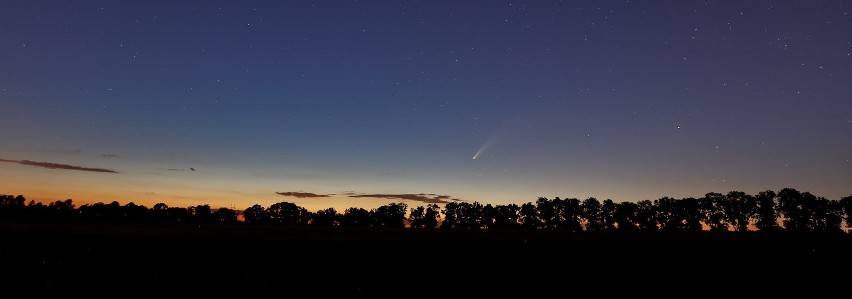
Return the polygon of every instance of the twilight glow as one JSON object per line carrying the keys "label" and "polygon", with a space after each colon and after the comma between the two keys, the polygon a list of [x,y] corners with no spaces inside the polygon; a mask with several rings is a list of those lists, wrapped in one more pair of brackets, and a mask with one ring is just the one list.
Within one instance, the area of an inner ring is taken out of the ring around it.
{"label": "twilight glow", "polygon": [[41,202],[70,198],[79,203],[120,201],[147,205],[162,202],[175,206],[203,204],[241,209],[251,205],[290,201],[312,210],[320,208],[372,207],[401,200],[414,205],[462,200],[500,204],[529,202],[540,196],[611,198],[617,201],[696,196],[709,192],[778,190],[788,186],[836,200],[852,192],[852,16],[847,2],[659,1],[526,2],[486,1],[417,2],[199,1],[73,2],[2,1],[0,13],[0,194],[21,194]]}

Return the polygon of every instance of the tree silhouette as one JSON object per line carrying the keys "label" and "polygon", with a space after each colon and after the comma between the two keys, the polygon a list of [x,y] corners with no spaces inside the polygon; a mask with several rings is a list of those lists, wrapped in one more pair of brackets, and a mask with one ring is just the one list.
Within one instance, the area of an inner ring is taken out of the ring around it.
{"label": "tree silhouette", "polygon": [[7,219],[17,219],[26,217],[25,205],[26,199],[21,195],[16,196],[8,195],[0,195],[0,220]]}
{"label": "tree silhouette", "polygon": [[593,197],[589,197],[583,201],[581,206],[582,214],[582,218],[584,219],[586,231],[598,231],[603,230],[605,226],[602,212],[601,203],[597,199]]}
{"label": "tree silhouette", "polygon": [[171,223],[192,223],[192,213],[189,209],[185,208],[177,207],[170,207],[167,209],[168,221]]}
{"label": "tree silhouette", "polygon": [[72,199],[67,199],[63,201],[56,201],[49,203],[48,208],[49,214],[45,215],[49,218],[57,220],[68,220],[75,216],[76,216],[74,212],[75,206]]}
{"label": "tree silhouette", "polygon": [[430,204],[425,207],[423,206],[419,206],[411,210],[409,218],[409,223],[412,228],[427,228],[432,229],[437,227],[440,212],[439,207],[435,204]]}
{"label": "tree silhouette", "polygon": [[393,203],[381,206],[371,211],[370,213],[373,217],[377,226],[387,228],[401,228],[405,227],[405,215],[407,211],[407,205],[404,203]]}
{"label": "tree silhouette", "polygon": [[425,207],[421,206],[416,207],[418,208],[414,208],[410,211],[409,215],[409,219],[410,227],[415,228],[422,228],[425,226],[423,223],[425,216]]}
{"label": "tree silhouette", "polygon": [[570,198],[563,200],[563,209],[562,207],[563,218],[565,222],[564,226],[568,231],[575,232],[580,232],[583,230],[581,222],[582,209],[581,206],[581,201],[576,198]]}
{"label": "tree silhouette", "polygon": [[664,197],[654,201],[657,210],[656,217],[662,231],[680,231],[685,230],[685,211],[680,201],[669,197]]}
{"label": "tree silhouette", "polygon": [[820,197],[818,198],[814,195],[808,192],[800,192],[791,188],[785,188],[778,192],[778,209],[784,217],[783,223],[786,230],[800,232],[813,231],[830,232],[834,232],[842,230],[841,225],[843,214],[843,208],[841,203],[833,201]]}
{"label": "tree silhouette", "polygon": [[[103,203],[99,203],[90,205],[88,204],[78,207],[78,213],[80,214],[80,218],[86,221],[92,221],[94,222],[103,220],[102,210]],[[95,207],[100,204],[101,208]]]}
{"label": "tree silhouette", "polygon": [[617,229],[621,231],[634,231],[638,229],[637,225],[634,220],[636,217],[639,208],[637,204],[632,202],[622,202],[617,204],[616,203],[615,216],[615,221],[617,225]]}
{"label": "tree silhouette", "polygon": [[831,232],[843,232],[842,226],[842,222],[844,213],[842,204],[836,200],[827,200],[828,202],[826,208],[827,212],[823,218],[825,219],[825,223],[826,231]]}
{"label": "tree silhouette", "polygon": [[755,211],[756,221],[755,226],[761,231],[775,231],[780,229],[778,225],[778,211],[775,200],[776,194],[774,191],[768,190],[759,192],[755,198],[756,204]]}
{"label": "tree silhouette", "polygon": [[10,195],[0,195],[0,208],[11,207],[23,207],[25,204],[25,199],[22,195],[18,195],[17,197]]}
{"label": "tree silhouette", "polygon": [[269,223],[269,219],[266,213],[266,210],[260,205],[256,204],[246,209],[243,213],[244,221],[248,224],[265,224]]}
{"label": "tree silhouette", "polygon": [[106,221],[113,222],[119,222],[123,220],[123,216],[122,209],[120,203],[116,201],[113,201],[108,204],[102,205],[102,213]]}
{"label": "tree silhouette", "polygon": [[306,225],[310,219],[310,215],[307,210],[293,203],[287,202],[280,202],[270,206],[265,210],[270,223],[284,225]]}
{"label": "tree silhouette", "polygon": [[334,226],[338,225],[338,214],[334,208],[328,208],[324,210],[320,210],[315,213],[310,214],[311,216],[311,226],[323,226],[327,227]]}
{"label": "tree silhouette", "polygon": [[611,199],[607,199],[602,202],[601,208],[601,219],[604,230],[615,230],[617,222],[615,218],[616,214],[616,205]]}
{"label": "tree silhouette", "polygon": [[656,208],[653,203],[649,200],[643,200],[638,202],[637,203],[637,210],[635,216],[635,222],[638,226],[640,230],[645,231],[654,231],[658,230],[658,225],[656,213]]}
{"label": "tree silhouette", "polygon": [[[546,229],[553,230],[561,228],[560,210],[559,204],[561,204],[561,200],[557,197],[554,201],[543,197],[539,197],[536,201],[536,205],[535,207],[538,212],[538,215],[542,226]],[[558,205],[557,200],[559,203]]]}
{"label": "tree silhouette", "polygon": [[580,217],[582,213],[579,200],[575,198],[566,199],[564,200],[557,197],[551,200],[546,198],[541,197],[536,202],[536,207],[538,210],[541,221],[546,229],[555,230],[565,230],[575,232],[582,231],[582,226],[580,221]]}
{"label": "tree silhouette", "polygon": [[444,220],[441,225],[441,228],[449,229],[458,228],[459,226],[459,218],[461,214],[461,203],[457,202],[450,202],[445,205],[442,211],[444,215]]}
{"label": "tree silhouette", "polygon": [[479,215],[479,228],[484,228],[489,229],[494,227],[495,208],[491,204],[487,204],[481,208]]}
{"label": "tree silhouette", "polygon": [[[100,202],[90,205],[81,206],[78,210],[79,217],[88,221],[109,222],[119,222],[135,220],[146,221],[147,217],[145,216],[138,216],[138,213],[147,214],[147,208],[141,207],[138,209],[132,209],[133,218],[129,219],[126,214],[126,209],[120,205],[117,201],[114,201],[109,204],[105,204]],[[134,203],[131,207],[135,206]]]}
{"label": "tree silhouette", "polygon": [[149,217],[149,210],[147,207],[130,202],[122,207],[122,222],[142,223],[148,221]]}
{"label": "tree silhouette", "polygon": [[752,218],[755,217],[757,204],[754,197],[743,192],[737,191],[731,191],[721,200],[721,205],[725,218],[725,222],[730,223],[736,231],[747,231]]}
{"label": "tree silhouette", "polygon": [[463,228],[472,229],[478,229],[483,228],[484,209],[483,205],[477,202],[470,203],[466,202],[461,202],[461,214],[460,223]]}
{"label": "tree silhouette", "polygon": [[39,221],[44,220],[48,217],[46,215],[49,211],[46,206],[39,202],[35,202],[31,200],[27,205],[25,210],[27,211],[27,216],[34,220]]}
{"label": "tree silhouette", "polygon": [[[700,231],[706,226],[713,231],[748,231],[752,226],[761,231],[780,230],[779,218],[785,230],[795,232],[842,232],[844,220],[847,228],[851,228],[852,196],[831,200],[791,188],[786,188],[777,193],[767,190],[753,196],[741,191],[732,191],[725,194],[710,192],[700,199],[688,198],[678,199],[665,197],[652,201],[648,200],[616,203],[608,199],[602,202],[592,197],[583,200],[539,197],[535,202],[528,202],[522,205],[484,205],[478,202],[450,202],[441,207],[434,203],[408,210],[405,203],[393,203],[368,211],[362,208],[349,208],[341,215],[333,208],[310,212],[294,203],[280,202],[266,208],[256,204],[241,212],[246,224],[294,225],[402,228],[408,222],[412,228],[434,228],[438,227],[456,229],[541,229],[573,232],[610,230],[629,231]],[[142,223],[147,222],[181,224],[234,224],[238,222],[237,211],[221,208],[213,211],[209,205],[199,205],[186,208],[170,207],[164,203],[157,203],[151,209],[131,202],[123,206],[116,201],[106,204],[100,202],[76,207],[71,199],[55,201],[44,204],[30,200],[28,204],[23,196],[0,195],[0,220],[64,221],[119,222]]]}
{"label": "tree silhouette", "polygon": [[160,223],[164,223],[168,222],[168,205],[164,203],[157,203],[150,209],[151,217],[152,221]]}
{"label": "tree silhouette", "polygon": [[482,222],[484,206],[477,202],[470,203],[466,202],[452,202],[446,204],[443,210],[445,216],[442,224],[442,228],[454,228],[477,229],[482,228],[483,222]]}
{"label": "tree silhouette", "polygon": [[848,228],[852,229],[852,195],[840,199],[839,204],[843,213],[843,220],[845,221],[847,228]]}
{"label": "tree silhouette", "polygon": [[810,200],[815,200],[803,194],[795,189],[789,188],[785,188],[778,192],[778,209],[784,217],[783,221],[785,230],[801,232],[809,231],[811,225],[809,225],[810,211],[808,210],[809,204],[805,203]]}
{"label": "tree silhouette", "polygon": [[728,231],[729,227],[725,220],[725,215],[722,206],[724,205],[725,197],[723,194],[713,192],[705,194],[703,198],[699,199],[699,207],[703,214],[703,221],[709,226],[711,231]]}
{"label": "tree silhouette", "polygon": [[494,209],[494,218],[493,229],[514,229],[520,227],[520,221],[519,223],[520,215],[519,213],[521,208],[515,204],[511,204],[507,205],[497,205]]}
{"label": "tree silhouette", "polygon": [[197,205],[199,206],[190,207],[190,211],[193,215],[194,221],[195,223],[204,224],[208,224],[213,223],[214,219],[212,213],[212,208],[208,205]]}
{"label": "tree silhouette", "polygon": [[426,206],[426,210],[423,218],[422,227],[424,228],[433,229],[438,227],[438,224],[441,217],[440,214],[440,207],[436,204],[430,204]]}
{"label": "tree silhouette", "polygon": [[819,197],[812,202],[812,206],[810,209],[812,212],[811,223],[812,225],[811,230],[821,232],[842,232],[841,223],[842,225],[843,209],[839,201],[825,199],[827,198]]}
{"label": "tree silhouette", "polygon": [[213,218],[216,223],[227,224],[237,224],[238,220],[236,212],[232,209],[226,208],[218,208],[213,214]]}
{"label": "tree silhouette", "polygon": [[340,225],[347,227],[369,227],[374,224],[374,220],[371,215],[370,212],[365,209],[361,208],[348,208],[344,213],[341,219]]}
{"label": "tree silhouette", "polygon": [[540,217],[539,212],[535,204],[529,202],[524,204],[520,208],[519,215],[522,228],[529,229],[535,229],[542,228],[543,224]]}

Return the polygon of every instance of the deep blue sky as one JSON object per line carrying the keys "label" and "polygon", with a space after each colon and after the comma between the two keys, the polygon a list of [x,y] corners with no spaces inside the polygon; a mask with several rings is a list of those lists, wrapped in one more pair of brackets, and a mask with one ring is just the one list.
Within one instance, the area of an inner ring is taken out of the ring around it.
{"label": "deep blue sky", "polygon": [[[848,1],[534,1],[530,2],[464,1],[419,2],[335,1],[240,2],[232,1],[2,1],[0,7],[0,158],[13,162],[0,163],[0,194],[23,194],[42,200],[110,201],[244,206],[292,200],[309,208],[371,206],[415,195],[440,201],[451,198],[492,203],[522,203],[544,196],[612,198],[617,201],[703,195],[707,192],[778,190],[790,186],[835,199],[852,193],[852,23]],[[110,173],[19,162],[24,160],[114,170]],[[275,192],[312,193],[328,197],[283,197]]]}

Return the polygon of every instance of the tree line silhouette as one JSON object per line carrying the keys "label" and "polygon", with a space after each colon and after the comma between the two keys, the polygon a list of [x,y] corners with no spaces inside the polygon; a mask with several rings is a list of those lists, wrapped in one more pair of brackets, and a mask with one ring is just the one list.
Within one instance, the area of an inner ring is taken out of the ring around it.
{"label": "tree line silhouette", "polygon": [[[786,188],[776,193],[770,190],[753,195],[737,191],[726,193],[707,193],[704,197],[675,199],[670,197],[634,202],[614,202],[609,199],[601,201],[592,197],[584,200],[539,197],[536,201],[523,204],[494,205],[475,202],[451,202],[444,205],[430,204],[409,209],[406,203],[391,203],[374,209],[350,208],[341,213],[332,208],[311,212],[293,203],[281,202],[266,207],[256,204],[241,212],[246,225],[275,225],[331,227],[400,228],[408,226],[415,229],[522,229],[555,230],[572,232],[591,231],[718,231],[744,231],[843,232],[843,222],[852,229],[852,195],[838,200],[831,200],[791,188]],[[88,204],[76,207],[71,199],[44,204],[33,201],[27,202],[24,196],[0,195],[0,220],[107,222],[144,223],[237,224],[239,211],[226,208],[213,209],[208,205],[199,205],[186,208],[174,207],[159,203],[150,208],[132,203],[121,205],[117,202]]]}

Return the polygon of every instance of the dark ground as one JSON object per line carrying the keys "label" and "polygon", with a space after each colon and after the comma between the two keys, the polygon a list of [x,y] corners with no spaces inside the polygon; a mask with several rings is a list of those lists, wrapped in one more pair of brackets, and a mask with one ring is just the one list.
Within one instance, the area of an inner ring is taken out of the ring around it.
{"label": "dark ground", "polygon": [[147,293],[179,292],[256,294],[265,293],[285,297],[291,294],[312,294],[319,297],[353,294],[455,298],[459,295],[513,295],[562,298],[600,296],[604,298],[645,295],[685,296],[689,298],[706,295],[776,295],[816,295],[837,292],[848,294],[852,247],[852,236],[844,234],[740,233],[571,233],[534,231],[470,231],[313,228],[131,224],[94,224],[0,223],[0,298],[32,297],[24,294],[65,294],[80,293],[116,295],[120,298]]}

